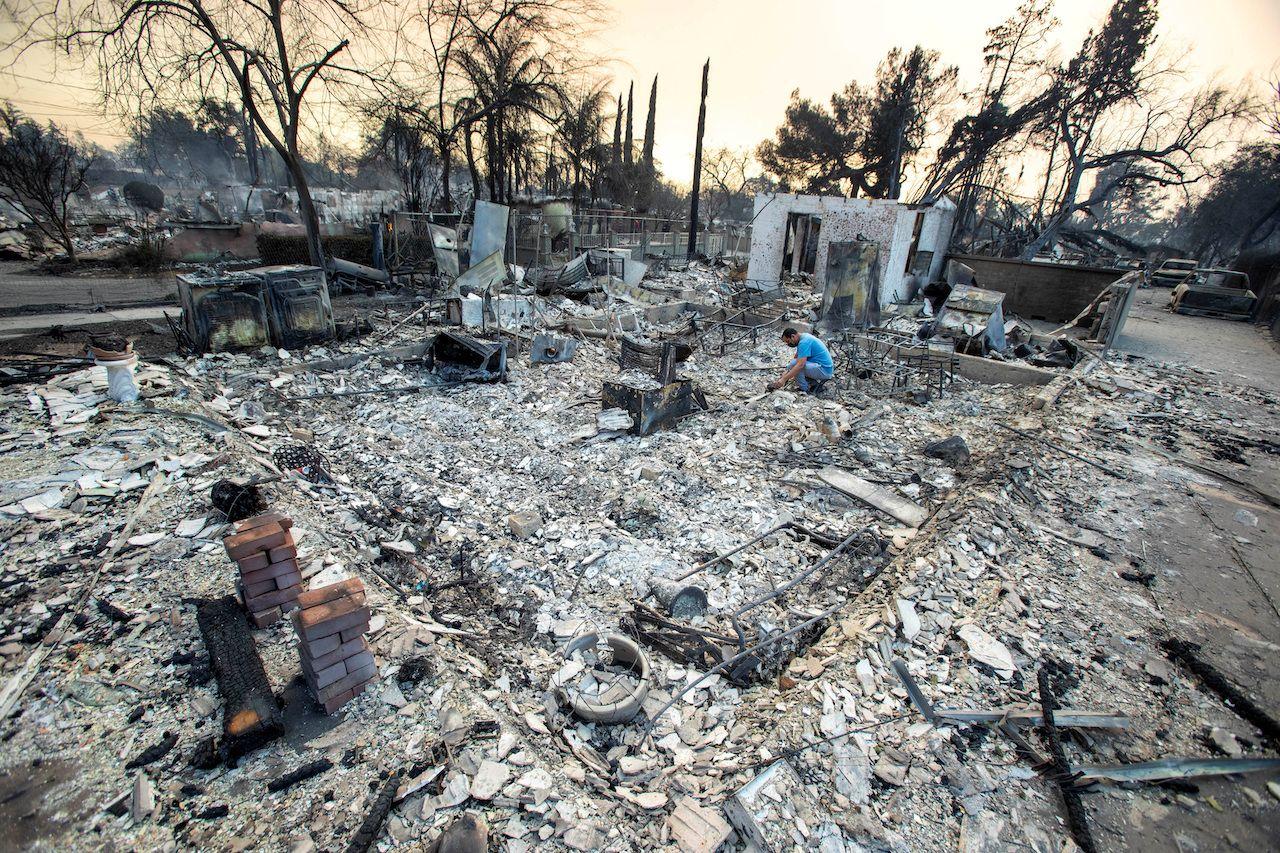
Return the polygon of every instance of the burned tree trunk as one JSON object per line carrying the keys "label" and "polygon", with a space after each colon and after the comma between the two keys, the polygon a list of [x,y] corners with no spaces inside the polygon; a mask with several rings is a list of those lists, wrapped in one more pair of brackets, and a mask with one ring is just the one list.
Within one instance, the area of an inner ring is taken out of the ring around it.
{"label": "burned tree trunk", "polygon": [[441,176],[442,206],[445,211],[449,211],[452,207],[451,183],[450,179],[451,169],[451,148],[448,138],[442,135],[438,142],[439,155],[441,164]]}
{"label": "burned tree trunk", "polygon": [[319,216],[310,192],[308,181],[299,162],[295,167],[288,170],[294,177],[295,188],[298,194],[300,216],[306,232],[308,251],[312,265],[321,267],[325,265],[324,249],[321,240]]}
{"label": "burned tree trunk", "polygon": [[479,172],[475,159],[470,127],[464,131],[464,148],[467,165],[472,187],[472,191],[473,199],[480,199],[480,184],[481,184]]}
{"label": "burned tree trunk", "polygon": [[708,91],[709,57],[704,65],[702,77],[700,105],[696,137],[694,168],[691,202],[690,227],[687,254],[691,258],[696,251],[699,208],[700,182],[702,167],[702,152],[706,113],[706,100]]}

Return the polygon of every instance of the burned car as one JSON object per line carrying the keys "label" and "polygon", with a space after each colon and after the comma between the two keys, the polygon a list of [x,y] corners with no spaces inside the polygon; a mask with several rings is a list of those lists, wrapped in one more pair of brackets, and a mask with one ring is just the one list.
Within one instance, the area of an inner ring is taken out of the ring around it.
{"label": "burned car", "polygon": [[1189,259],[1171,258],[1166,260],[1155,270],[1150,274],[1150,285],[1155,286],[1174,288],[1192,276],[1196,271],[1198,264],[1197,260]]}
{"label": "burned car", "polygon": [[1221,317],[1225,319],[1249,320],[1258,297],[1251,289],[1248,276],[1242,272],[1220,269],[1206,269],[1198,272],[1189,280],[1178,285],[1171,296],[1170,309],[1181,314]]}

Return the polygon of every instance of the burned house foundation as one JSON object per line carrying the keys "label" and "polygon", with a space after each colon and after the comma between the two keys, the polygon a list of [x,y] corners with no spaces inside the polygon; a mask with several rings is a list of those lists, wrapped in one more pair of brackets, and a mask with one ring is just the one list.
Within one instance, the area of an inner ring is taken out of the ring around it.
{"label": "burned house foundation", "polygon": [[[1221,811],[1165,802],[1170,790],[1130,783],[1153,779],[1214,787],[1214,801],[1270,825],[1263,785],[1277,766],[1251,721],[1194,685],[1150,638],[1151,600],[1172,614],[1189,573],[1162,553],[1187,517],[1222,527],[1213,578],[1246,584],[1274,518],[1260,473],[1273,455],[1253,414],[1264,393],[1112,353],[1126,311],[1140,311],[1132,278],[1111,280],[1059,328],[1020,317],[1013,294],[940,258],[944,207],[779,200],[785,214],[760,226],[785,232],[777,277],[752,282],[741,252],[707,261],[652,256],[676,237],[548,226],[546,235],[487,207],[447,227],[426,219],[396,238],[421,261],[411,293],[331,299],[329,310],[372,331],[332,337],[313,269],[275,268],[187,281],[193,338],[212,354],[138,352],[136,408],[110,400],[106,368],[87,359],[46,360],[5,375],[3,452],[12,472],[1,484],[5,613],[6,745],[20,774],[67,732],[76,734],[77,779],[63,783],[89,804],[84,836],[134,848],[271,846],[283,849],[422,848],[459,837],[512,850],[812,848],[942,850],[1067,845],[1056,775],[1107,788],[1127,815],[1214,819]],[[817,395],[774,385],[796,353],[779,338],[786,327],[817,335],[833,354],[836,374]],[[1054,730],[1069,773],[1037,774]],[[1264,647],[1213,624],[1242,660]],[[1063,663],[1042,696],[1037,676],[1047,660]]]}

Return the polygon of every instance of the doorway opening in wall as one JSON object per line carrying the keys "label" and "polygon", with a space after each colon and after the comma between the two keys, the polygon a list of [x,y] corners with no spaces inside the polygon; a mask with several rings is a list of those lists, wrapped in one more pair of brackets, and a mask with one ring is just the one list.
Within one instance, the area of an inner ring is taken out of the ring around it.
{"label": "doorway opening in wall", "polygon": [[819,232],[821,227],[821,217],[813,214],[789,213],[780,276],[785,274],[814,273]]}
{"label": "doorway opening in wall", "polygon": [[[913,267],[919,244],[925,217],[924,211],[918,211],[915,215],[911,242],[907,256],[906,264],[904,268],[904,273],[909,273],[913,272]],[[932,253],[929,254],[931,259]]]}

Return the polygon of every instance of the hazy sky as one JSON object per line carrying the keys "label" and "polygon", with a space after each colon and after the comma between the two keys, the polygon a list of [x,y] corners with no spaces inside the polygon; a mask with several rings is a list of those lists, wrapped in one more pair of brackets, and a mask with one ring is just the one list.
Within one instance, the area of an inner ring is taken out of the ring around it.
{"label": "hazy sky", "polygon": [[[891,47],[919,45],[940,51],[943,61],[960,67],[962,87],[972,87],[980,76],[985,31],[1011,14],[1020,0],[807,0],[801,3],[776,0],[646,0],[613,0],[609,25],[600,35],[601,53],[619,58],[613,76],[622,90],[633,75],[636,81],[636,134],[641,134],[652,74],[660,74],[655,151],[668,177],[686,184],[691,180],[701,67],[708,55],[711,63],[705,146],[752,147],[775,131],[792,89],[803,94],[823,101],[852,78],[869,83],[880,60]],[[1280,0],[1160,0],[1159,44],[1188,55],[1185,61],[1202,78],[1218,74],[1224,81],[1261,80],[1280,72]],[[1067,52],[1074,52],[1088,29],[1102,20],[1111,0],[1060,0],[1055,11],[1062,24],[1055,33]]]}
{"label": "hazy sky", "polygon": [[[668,177],[683,184],[690,182],[700,69],[707,56],[712,60],[705,145],[751,148],[775,131],[792,89],[822,101],[851,79],[870,83],[877,64],[891,47],[918,44],[941,51],[944,62],[960,66],[962,86],[972,87],[980,76],[985,30],[1009,16],[1019,0],[892,0],[809,0],[799,3],[776,0],[605,0],[611,4],[602,29],[589,47],[616,60],[608,69],[617,91],[636,79],[636,136],[642,135],[651,77],[660,74],[655,151]],[[1280,73],[1280,0],[1160,0],[1159,44],[1181,56],[1199,79],[1217,76],[1225,82],[1248,81],[1257,86]],[[54,69],[35,58],[15,74],[0,71],[0,93],[33,116],[83,130],[89,138],[108,146],[123,141],[123,120],[99,115],[90,80]],[[1055,10],[1062,23],[1055,34],[1065,53],[1076,50],[1085,32],[1101,20],[1111,0],[1065,0]]]}

